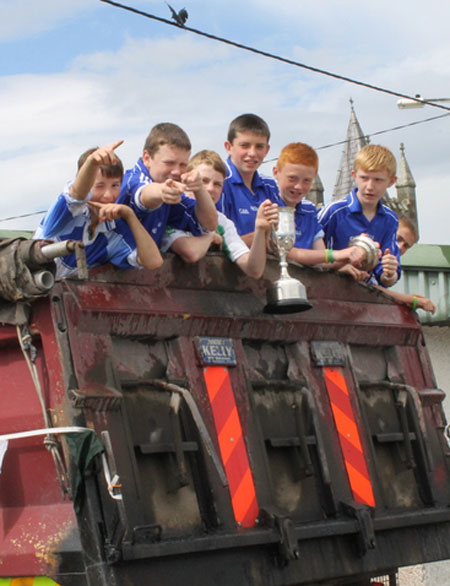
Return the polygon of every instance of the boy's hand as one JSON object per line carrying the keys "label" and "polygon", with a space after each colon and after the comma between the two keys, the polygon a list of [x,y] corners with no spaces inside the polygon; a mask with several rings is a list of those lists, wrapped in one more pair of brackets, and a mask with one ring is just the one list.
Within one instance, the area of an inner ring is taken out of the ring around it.
{"label": "boy's hand", "polygon": [[366,279],[370,276],[368,272],[358,269],[354,266],[351,264],[347,264],[337,270],[339,272],[351,275],[354,279],[358,282],[364,281]]}
{"label": "boy's hand", "polygon": [[171,204],[178,204],[181,200],[181,195],[185,190],[185,185],[172,179],[168,179],[163,183],[161,185],[161,198],[164,203]]}
{"label": "boy's hand", "polygon": [[181,180],[184,185],[184,191],[189,191],[194,193],[194,194],[202,188],[203,188],[203,182],[196,168],[191,171],[181,175]]}
{"label": "boy's hand", "polygon": [[436,305],[429,299],[423,296],[419,295],[415,295],[416,299],[417,297],[418,307],[423,309],[424,310],[434,314],[436,310]]}
{"label": "boy's hand", "polygon": [[107,165],[113,165],[117,163],[118,159],[114,152],[116,148],[117,148],[123,144],[124,140],[119,140],[109,145],[105,146],[99,148],[95,151],[88,157],[96,166]]}
{"label": "boy's hand", "polygon": [[353,246],[349,247],[349,253],[348,262],[352,265],[356,267],[361,267],[366,257],[366,251],[362,248],[358,246]]}
{"label": "boy's hand", "polygon": [[219,233],[215,232],[210,232],[211,240],[210,248],[213,247],[219,249],[217,250],[222,250],[223,240],[222,236]]}
{"label": "boy's hand", "polygon": [[274,227],[278,224],[279,218],[278,209],[278,205],[267,198],[265,201],[260,204],[257,214],[255,222],[255,229],[263,230],[268,232]]}
{"label": "boy's hand", "polygon": [[129,206],[115,203],[108,203],[106,204],[98,202],[89,202],[89,206],[93,217],[97,223],[123,218],[125,220],[135,214]]}
{"label": "boy's hand", "polygon": [[383,269],[382,277],[387,281],[391,281],[397,277],[398,261],[396,257],[390,253],[390,249],[386,248],[382,257],[381,262]]}

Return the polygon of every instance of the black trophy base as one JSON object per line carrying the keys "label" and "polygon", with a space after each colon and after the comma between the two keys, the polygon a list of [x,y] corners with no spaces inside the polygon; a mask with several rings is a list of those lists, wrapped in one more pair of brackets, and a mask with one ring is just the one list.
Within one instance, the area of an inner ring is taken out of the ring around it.
{"label": "black trophy base", "polygon": [[312,308],[312,304],[306,299],[281,299],[283,300],[273,301],[268,303],[264,308],[264,313],[275,314],[282,314],[297,313],[302,312],[308,310]]}

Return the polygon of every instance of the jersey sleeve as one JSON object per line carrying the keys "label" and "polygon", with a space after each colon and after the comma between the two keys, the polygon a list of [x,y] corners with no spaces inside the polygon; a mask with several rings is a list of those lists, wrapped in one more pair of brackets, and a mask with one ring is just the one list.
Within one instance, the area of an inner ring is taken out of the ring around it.
{"label": "jersey sleeve", "polygon": [[313,223],[314,225],[313,242],[318,239],[320,238],[324,238],[325,233],[324,232],[323,228],[318,219],[319,212],[316,208],[314,216],[314,221]]}
{"label": "jersey sleeve", "polygon": [[141,202],[140,197],[143,188],[152,182],[151,178],[143,173],[137,166],[135,168],[127,171],[124,176],[122,183],[121,190],[117,203],[128,205],[132,208],[138,217],[143,215],[152,211],[144,206]]}
{"label": "jersey sleeve", "polygon": [[137,257],[137,251],[136,247],[133,247],[128,244],[123,236],[117,232],[112,232],[108,235],[107,250],[107,255],[106,262],[110,262],[115,266],[122,269],[143,268],[138,262]]}
{"label": "jersey sleeve", "polygon": [[190,232],[194,236],[200,236],[203,232],[201,225],[197,219],[195,212],[196,203],[195,199],[187,197],[186,195],[182,194],[180,203],[169,206],[169,212],[167,220],[167,225],[171,226],[172,228]]}
{"label": "jersey sleeve", "polygon": [[168,226],[164,234],[160,248],[161,252],[167,252],[175,241],[183,237],[191,237],[193,236],[191,232],[172,228],[172,227]]}
{"label": "jersey sleeve", "polygon": [[244,254],[250,252],[248,247],[239,235],[233,222],[223,215],[219,215],[219,225],[217,231],[223,238],[223,251],[224,253],[230,261],[234,262]]}
{"label": "jersey sleeve", "polygon": [[[70,238],[70,234],[67,234],[67,230],[71,230],[75,225],[79,227],[91,221],[87,202],[91,199],[91,193],[90,191],[86,199],[81,201],[75,199],[70,196],[70,187],[72,183],[69,182],[62,193],[58,197],[48,211],[41,223],[39,233],[39,237],[46,238],[61,238],[63,233],[65,238]],[[79,237],[74,235],[73,239],[78,239]]]}
{"label": "jersey sleeve", "polygon": [[317,218],[318,224],[321,228],[323,232],[323,236],[325,244],[328,248],[333,248],[333,223],[334,225],[333,218],[331,211],[330,206],[326,206],[318,212]]}

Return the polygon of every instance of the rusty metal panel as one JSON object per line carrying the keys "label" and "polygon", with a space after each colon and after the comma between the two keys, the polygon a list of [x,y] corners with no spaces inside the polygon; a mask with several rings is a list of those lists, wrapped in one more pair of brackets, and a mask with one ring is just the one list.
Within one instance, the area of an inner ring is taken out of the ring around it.
{"label": "rusty metal panel", "polygon": [[[90,586],[150,583],[178,586],[183,579],[193,584],[305,586],[320,583],[330,586],[365,580],[389,572],[397,566],[450,557],[449,458],[442,432],[445,421],[419,323],[414,313],[375,290],[338,275],[291,265],[290,274],[301,278],[314,308],[301,314],[274,316],[263,313],[266,287],[277,274],[278,264],[270,259],[264,280],[250,280],[219,256],[213,254],[191,268],[170,255],[160,271],[119,271],[103,268],[93,272],[88,282],[69,280],[56,284],[50,299],[39,301],[33,309],[33,334],[37,342],[38,364],[54,421],[88,426],[106,443],[108,458],[120,476],[114,489],[124,498],[114,502],[100,468],[85,476],[86,501],[76,520],[69,501],[62,504],[50,462],[45,463],[47,489],[39,494],[40,505],[71,512],[66,535],[55,548],[60,574],[73,581],[77,571]],[[30,425],[38,425],[39,413],[11,328],[1,329],[3,384],[16,392],[10,428],[23,423],[22,412]],[[39,458],[28,457],[26,469],[17,467],[17,482],[6,489],[0,478],[7,504],[2,513],[32,510],[36,494],[21,488],[22,480],[44,466]],[[375,505],[370,507],[358,501],[349,466],[353,456],[343,446],[357,435],[353,448],[361,448]],[[252,480],[258,511],[252,522],[242,522],[236,503],[244,503],[234,482],[239,475]],[[215,367],[225,374],[227,394],[216,403],[204,372]],[[339,393],[330,393],[327,369],[340,371],[346,401],[339,404]],[[349,429],[339,423],[340,408],[346,416],[352,416]],[[18,516],[10,526],[16,532],[23,530]],[[232,444],[237,438],[241,444],[238,458]]]}

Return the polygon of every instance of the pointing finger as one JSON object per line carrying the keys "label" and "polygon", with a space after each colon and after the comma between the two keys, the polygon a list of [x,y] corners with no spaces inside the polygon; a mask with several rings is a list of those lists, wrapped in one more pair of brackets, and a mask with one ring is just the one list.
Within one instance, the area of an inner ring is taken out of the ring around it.
{"label": "pointing finger", "polygon": [[115,150],[116,149],[124,143],[124,142],[123,138],[122,140],[119,140],[113,143],[106,148],[113,150]]}

